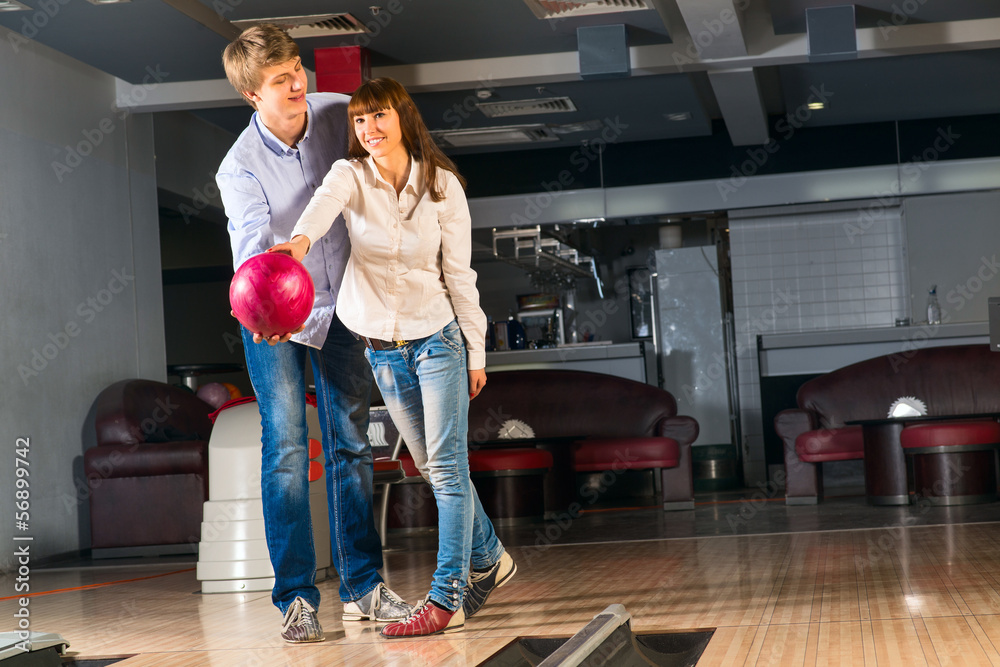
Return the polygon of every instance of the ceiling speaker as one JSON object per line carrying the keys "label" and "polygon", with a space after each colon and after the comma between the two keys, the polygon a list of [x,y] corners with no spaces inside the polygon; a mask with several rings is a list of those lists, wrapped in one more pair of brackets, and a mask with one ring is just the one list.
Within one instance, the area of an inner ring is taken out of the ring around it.
{"label": "ceiling speaker", "polygon": [[843,5],[839,6],[806,8],[808,55],[810,62],[819,62],[852,59],[857,57],[857,43],[855,9],[854,5]]}
{"label": "ceiling speaker", "polygon": [[626,26],[621,24],[577,28],[579,62],[581,79],[594,79],[624,77],[630,76],[630,62]]}

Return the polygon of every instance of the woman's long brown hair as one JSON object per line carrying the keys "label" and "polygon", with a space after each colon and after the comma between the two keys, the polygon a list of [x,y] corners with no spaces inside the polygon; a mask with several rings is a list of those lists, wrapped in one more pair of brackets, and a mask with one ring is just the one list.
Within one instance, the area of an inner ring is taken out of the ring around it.
{"label": "woman's long brown hair", "polygon": [[453,172],[464,189],[466,183],[454,164],[435,143],[411,97],[402,85],[390,78],[377,78],[364,83],[353,93],[348,106],[348,118],[352,125],[352,130],[349,134],[348,159],[366,159],[369,154],[353,132],[353,118],[390,108],[395,109],[399,117],[403,144],[413,160],[422,163],[425,188],[435,203],[444,199],[444,193],[439,189],[436,177],[438,168]]}

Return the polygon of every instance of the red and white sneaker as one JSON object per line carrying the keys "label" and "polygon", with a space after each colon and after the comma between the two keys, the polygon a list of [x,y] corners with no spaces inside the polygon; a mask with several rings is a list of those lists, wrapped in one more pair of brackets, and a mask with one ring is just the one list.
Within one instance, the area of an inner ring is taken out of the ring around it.
{"label": "red and white sneaker", "polygon": [[383,637],[409,637],[426,636],[458,630],[464,628],[465,616],[464,611],[460,608],[453,613],[432,603],[428,598],[420,602],[414,609],[411,615],[404,620],[386,625],[380,630]]}

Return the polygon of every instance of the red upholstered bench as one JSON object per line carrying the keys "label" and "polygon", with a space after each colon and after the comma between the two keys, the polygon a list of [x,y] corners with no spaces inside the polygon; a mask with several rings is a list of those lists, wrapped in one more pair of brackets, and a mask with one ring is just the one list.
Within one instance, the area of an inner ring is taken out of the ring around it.
{"label": "red upholstered bench", "polygon": [[[680,464],[681,457],[680,446],[676,440],[668,437],[621,437],[619,438],[595,438],[579,441],[573,445],[573,470],[578,473],[609,472],[615,476],[626,470],[652,470],[655,490],[656,494],[662,494],[664,486],[663,470],[675,468]],[[602,486],[606,487],[611,485],[602,481]]]}
{"label": "red upholstered bench", "polygon": [[901,432],[900,441],[905,454],[912,459],[914,488],[918,496],[925,502],[935,505],[955,505],[997,501],[996,451],[1000,444],[1000,424],[990,419],[978,419],[919,423],[906,426]]}

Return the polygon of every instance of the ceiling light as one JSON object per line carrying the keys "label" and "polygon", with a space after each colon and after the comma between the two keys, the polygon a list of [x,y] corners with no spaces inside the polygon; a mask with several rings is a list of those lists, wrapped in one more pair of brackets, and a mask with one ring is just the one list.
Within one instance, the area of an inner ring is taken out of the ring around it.
{"label": "ceiling light", "polygon": [[826,104],[823,102],[811,102],[807,104],[807,108],[811,110],[821,110],[826,108]]}
{"label": "ceiling light", "polygon": [[572,112],[578,110],[570,98],[564,96],[534,99],[476,103],[477,108],[486,116],[490,118],[529,115]]}
{"label": "ceiling light", "polygon": [[272,23],[284,28],[292,39],[315,37],[342,36],[357,34],[364,34],[372,32],[364,24],[351,14],[347,13],[323,14],[259,18],[240,20],[232,20],[231,23],[241,29],[264,23]]}
{"label": "ceiling light", "polygon": [[92,4],[96,5],[117,4],[131,2],[131,0],[87,0]]}
{"label": "ceiling light", "polygon": [[672,113],[664,114],[665,118],[671,121],[683,121],[690,120],[692,116],[690,112],[679,112],[677,113]]}
{"label": "ceiling light", "polygon": [[519,125],[456,130],[431,130],[434,139],[441,145],[449,147],[477,146],[511,144],[558,141],[559,139],[548,127],[542,124],[533,124],[529,125]]}
{"label": "ceiling light", "polygon": [[0,12],[29,10],[31,8],[15,0],[0,0]]}

